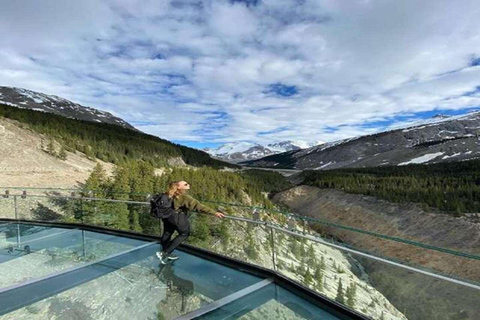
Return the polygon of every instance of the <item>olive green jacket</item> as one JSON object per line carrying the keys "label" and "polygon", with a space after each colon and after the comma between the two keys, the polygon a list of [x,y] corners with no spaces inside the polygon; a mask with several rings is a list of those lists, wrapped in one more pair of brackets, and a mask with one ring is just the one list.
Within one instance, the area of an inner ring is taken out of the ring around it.
{"label": "olive green jacket", "polygon": [[173,199],[173,207],[176,212],[182,212],[187,213],[190,211],[196,211],[204,213],[215,214],[217,210],[215,210],[200,203],[200,202],[189,195],[185,194],[182,194]]}

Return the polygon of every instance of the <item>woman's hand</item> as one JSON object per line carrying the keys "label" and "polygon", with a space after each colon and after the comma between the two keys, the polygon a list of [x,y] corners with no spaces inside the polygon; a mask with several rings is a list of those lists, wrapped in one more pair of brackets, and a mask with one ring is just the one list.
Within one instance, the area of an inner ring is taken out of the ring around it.
{"label": "woman's hand", "polygon": [[226,215],[221,212],[219,212],[217,211],[214,215],[218,218],[224,218],[225,216]]}

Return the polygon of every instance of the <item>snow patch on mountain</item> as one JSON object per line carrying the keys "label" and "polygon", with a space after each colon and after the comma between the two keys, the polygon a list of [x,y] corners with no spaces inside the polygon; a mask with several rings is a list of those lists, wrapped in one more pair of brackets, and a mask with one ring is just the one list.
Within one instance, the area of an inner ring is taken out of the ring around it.
{"label": "snow patch on mountain", "polygon": [[406,165],[411,164],[419,164],[427,162],[432,160],[444,154],[443,152],[436,152],[438,153],[427,154],[410,160],[406,162],[399,163],[398,166]]}
{"label": "snow patch on mountain", "polygon": [[311,147],[324,142],[318,141],[313,142],[297,141],[282,141],[263,145],[250,142],[241,142],[227,143],[215,149],[204,148],[203,150],[215,157],[219,158],[223,160],[237,163],[242,161],[259,159],[267,156],[290,151],[295,151]]}
{"label": "snow patch on mountain", "polygon": [[19,108],[51,113],[74,119],[119,125],[128,129],[137,130],[127,122],[119,118],[112,115],[111,113],[84,106],[54,95],[49,95],[21,88],[13,87],[4,87],[0,86],[0,103]]}

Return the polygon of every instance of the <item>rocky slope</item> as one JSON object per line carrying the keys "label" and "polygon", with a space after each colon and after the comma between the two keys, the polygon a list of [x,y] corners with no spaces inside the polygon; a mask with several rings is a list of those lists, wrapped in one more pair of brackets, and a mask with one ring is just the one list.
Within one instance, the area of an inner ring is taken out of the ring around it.
{"label": "rocky slope", "polygon": [[448,161],[460,161],[480,158],[480,111],[465,115],[453,117],[437,117],[429,121],[406,128],[400,129],[328,143],[302,150],[288,152],[270,156],[254,161],[244,163],[250,166],[322,170],[349,167],[366,167],[392,165],[404,165],[416,163],[432,163]]}
{"label": "rocky slope", "polygon": [[0,86],[0,102],[15,107],[57,114],[65,117],[95,122],[114,124],[133,130],[137,130],[127,122],[107,112],[84,106],[54,95],[49,95],[33,91],[20,88]]}
{"label": "rocky slope", "polygon": [[[337,190],[323,189],[307,186],[299,186],[275,195],[274,201],[288,206],[292,211],[306,216],[323,219],[336,223],[360,229],[411,240],[473,254],[480,254],[480,224],[472,222],[466,219],[424,212],[414,205],[394,204],[366,196],[347,194]],[[358,259],[369,275],[374,287],[381,292],[400,310],[410,319],[474,319],[480,304],[480,297],[477,291],[409,272],[366,259]],[[480,261],[458,257],[445,253],[430,250],[332,227],[316,226],[317,231],[361,250],[373,253],[378,256],[386,257],[412,265],[435,270],[447,274],[474,281],[480,281]]]}
{"label": "rocky slope", "polygon": [[[96,164],[96,162],[87,158],[85,155],[79,152],[67,152],[67,157],[65,161],[52,156],[45,151],[49,140],[44,136],[25,128],[18,122],[4,118],[0,118],[0,187],[9,187],[13,186],[32,187],[67,188],[76,187],[85,181]],[[114,165],[98,160],[106,170],[108,174],[111,172]],[[56,145],[57,151],[60,149],[60,145]]]}

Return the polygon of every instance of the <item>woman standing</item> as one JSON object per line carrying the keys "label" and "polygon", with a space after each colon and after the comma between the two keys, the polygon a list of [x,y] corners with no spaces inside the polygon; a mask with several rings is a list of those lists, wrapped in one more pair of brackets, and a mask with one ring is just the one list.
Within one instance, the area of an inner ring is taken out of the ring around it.
{"label": "woman standing", "polygon": [[[164,230],[161,239],[162,251],[156,253],[157,256],[162,264],[166,264],[168,261],[177,260],[179,257],[171,253],[186,239],[187,239],[190,233],[190,223],[187,214],[190,211],[196,211],[204,213],[212,214],[219,218],[223,218],[224,214],[206,206],[201,204],[200,202],[189,195],[187,193],[190,188],[190,184],[185,181],[175,181],[170,183],[166,193],[171,200],[172,198],[172,205],[175,213],[168,217],[162,220],[164,226]],[[174,239],[170,239],[175,231],[179,233]]]}

